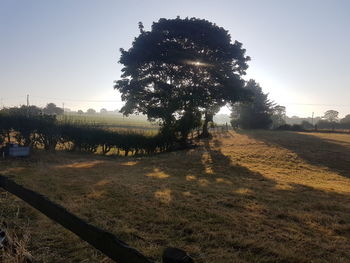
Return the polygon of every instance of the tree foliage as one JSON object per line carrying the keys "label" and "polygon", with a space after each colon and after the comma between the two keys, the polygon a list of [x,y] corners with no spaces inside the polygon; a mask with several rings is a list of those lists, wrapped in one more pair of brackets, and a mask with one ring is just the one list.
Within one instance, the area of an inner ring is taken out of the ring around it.
{"label": "tree foliage", "polygon": [[334,122],[338,121],[338,118],[339,112],[334,110],[329,110],[325,112],[323,118],[328,121],[330,122]]}
{"label": "tree foliage", "polygon": [[108,111],[106,110],[108,109],[102,108],[100,110],[100,114],[107,114]]}
{"label": "tree foliage", "polygon": [[88,114],[92,114],[90,115],[95,114],[96,114],[96,110],[92,109],[94,108],[89,108],[86,112]]}
{"label": "tree foliage", "polygon": [[273,128],[276,128],[285,124],[286,124],[286,107],[284,106],[278,105],[274,105],[272,109],[272,116],[271,116]]}
{"label": "tree foliage", "polygon": [[233,110],[231,115],[232,121],[233,126],[238,126],[244,129],[265,129],[270,127],[272,123],[273,108],[273,104],[268,98],[268,94],[264,94],[259,84],[251,79],[246,84],[245,88],[253,94],[252,101],[244,103],[239,103],[233,106]]}
{"label": "tree foliage", "polygon": [[56,104],[52,103],[48,103],[43,109],[43,113],[49,115],[62,115],[64,112],[63,108],[57,107]]}
{"label": "tree foliage", "polygon": [[163,131],[175,132],[179,126],[182,134],[186,137],[187,128],[182,127],[182,124],[189,128],[198,123],[198,114],[207,115],[209,109],[218,109],[227,103],[242,100],[248,96],[243,88],[244,83],[241,77],[245,72],[249,58],[245,54],[242,44],[236,41],[232,43],[230,34],[224,29],[208,21],[195,18],[185,19],[163,19],[153,23],[151,31],[146,31],[141,23],[139,24],[140,34],[134,41],[131,48],[127,50],[121,49],[120,63],[124,66],[122,70],[122,78],[115,83],[115,87],[122,95],[122,100],[126,102],[120,111],[125,114],[140,113],[147,115],[150,121],[159,120]]}

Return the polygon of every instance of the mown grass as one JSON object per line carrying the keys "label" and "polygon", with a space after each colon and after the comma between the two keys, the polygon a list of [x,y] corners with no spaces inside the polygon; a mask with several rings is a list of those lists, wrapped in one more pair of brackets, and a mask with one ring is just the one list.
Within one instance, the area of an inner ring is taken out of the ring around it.
{"label": "mown grass", "polygon": [[[164,247],[175,246],[186,250],[199,262],[350,262],[350,135],[261,131],[233,133],[217,133],[211,141],[203,141],[197,149],[161,154],[149,157],[117,158],[92,155],[60,152],[55,154],[37,153],[28,159],[1,161],[0,172],[10,176],[20,183],[45,195],[91,223],[110,231],[151,258],[158,260]],[[111,262],[105,257],[75,236],[9,194],[1,192],[0,204],[1,220],[7,223],[7,229],[30,237],[26,248],[38,262]]]}

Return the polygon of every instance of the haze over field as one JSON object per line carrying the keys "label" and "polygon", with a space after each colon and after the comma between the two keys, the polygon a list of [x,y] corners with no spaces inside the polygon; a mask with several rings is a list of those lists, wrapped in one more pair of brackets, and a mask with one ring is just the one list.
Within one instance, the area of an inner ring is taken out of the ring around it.
{"label": "haze over field", "polygon": [[[349,12],[350,2],[345,0],[331,1],[217,1],[124,1],[104,1],[102,5],[99,1],[17,1],[3,0],[0,4],[0,39],[1,43],[0,56],[0,106],[14,106],[26,103],[26,95],[30,93],[30,103],[44,107],[47,102],[53,102],[60,106],[64,103],[66,107],[75,110],[93,108],[97,110],[103,107],[111,111],[122,106],[120,96],[113,88],[113,81],[120,78],[121,65],[117,63],[120,56],[119,48],[129,49],[133,40],[138,33],[138,22],[142,21],[146,29],[150,29],[151,24],[160,18],[191,17],[203,18],[212,21],[228,30],[234,40],[241,41],[251,59],[245,79],[254,78],[261,84],[264,92],[270,93],[270,98],[280,104],[286,106],[288,116],[310,117],[313,111],[316,116],[322,116],[327,109],[338,110],[341,118],[350,111],[350,76],[348,72],[350,65],[350,36],[347,32],[350,26]],[[221,113],[228,112],[226,107]]]}

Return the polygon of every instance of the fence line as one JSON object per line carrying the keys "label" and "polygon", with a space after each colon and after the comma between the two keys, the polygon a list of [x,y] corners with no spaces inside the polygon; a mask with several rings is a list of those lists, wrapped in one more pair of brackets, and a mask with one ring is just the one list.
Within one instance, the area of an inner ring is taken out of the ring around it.
{"label": "fence line", "polygon": [[52,202],[46,197],[31,190],[27,189],[4,176],[0,175],[0,187],[1,187],[24,201],[67,229],[71,231],[103,253],[110,258],[117,262],[124,263],[154,263],[139,252],[122,241],[117,239],[115,235],[96,227],[84,221],[68,211],[61,206]]}

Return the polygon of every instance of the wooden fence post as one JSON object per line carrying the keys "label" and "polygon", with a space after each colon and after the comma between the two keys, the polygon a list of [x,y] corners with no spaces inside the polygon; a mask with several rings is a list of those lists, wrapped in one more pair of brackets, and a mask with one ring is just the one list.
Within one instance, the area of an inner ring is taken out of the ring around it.
{"label": "wooden fence post", "polygon": [[166,248],[163,253],[162,259],[162,263],[194,263],[194,260],[184,251],[180,249],[174,248]]}

